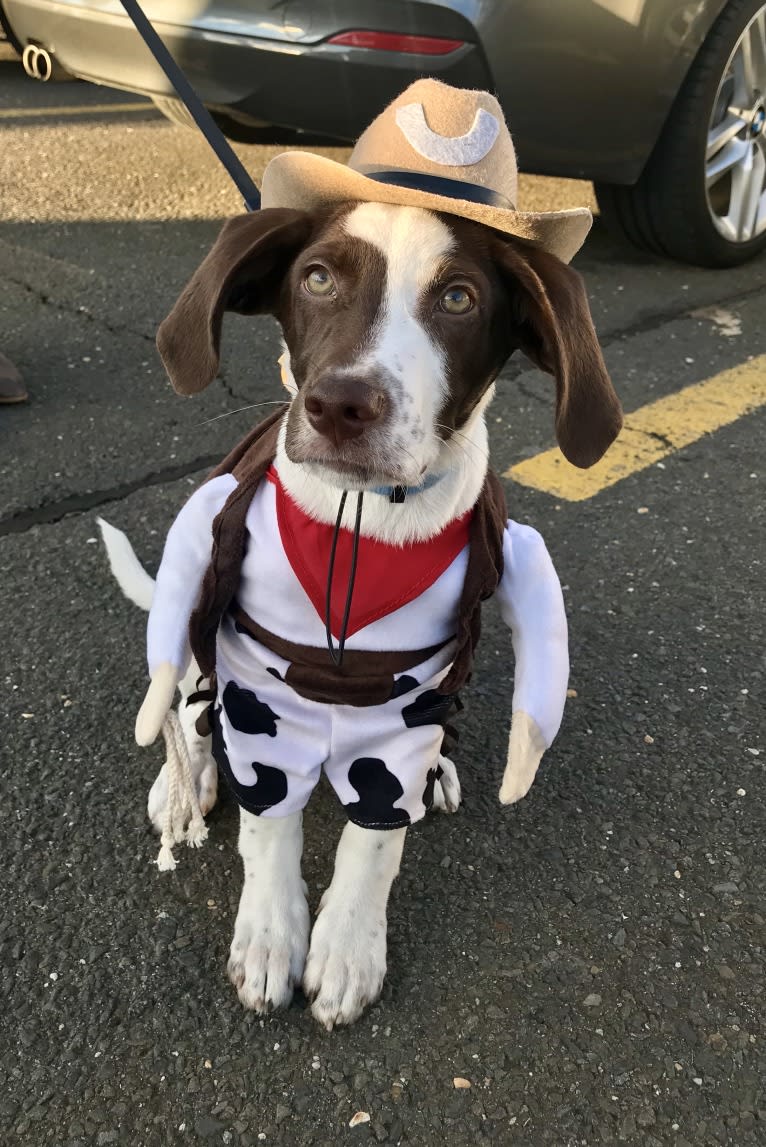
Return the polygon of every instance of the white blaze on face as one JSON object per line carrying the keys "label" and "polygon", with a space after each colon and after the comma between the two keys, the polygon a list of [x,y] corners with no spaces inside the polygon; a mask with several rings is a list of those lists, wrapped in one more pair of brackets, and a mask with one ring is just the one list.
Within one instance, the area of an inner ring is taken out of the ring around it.
{"label": "white blaze on face", "polygon": [[385,256],[387,267],[384,297],[372,334],[372,342],[354,367],[356,376],[380,374],[377,383],[389,389],[393,414],[390,428],[392,457],[401,452],[404,470],[418,469],[411,479],[415,483],[421,470],[432,463],[439,453],[440,443],[436,427],[436,419],[446,397],[447,385],[445,352],[430,336],[418,318],[422,293],[435,279],[443,262],[455,245],[453,233],[432,212],[418,208],[365,203],[352,210],[342,223],[346,232],[374,246]]}

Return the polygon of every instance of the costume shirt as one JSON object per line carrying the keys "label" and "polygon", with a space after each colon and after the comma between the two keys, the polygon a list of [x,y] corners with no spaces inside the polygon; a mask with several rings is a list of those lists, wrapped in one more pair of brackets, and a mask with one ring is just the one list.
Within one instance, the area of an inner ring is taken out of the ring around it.
{"label": "costume shirt", "polygon": [[[437,653],[397,678],[392,700],[363,710],[300,698],[284,681],[286,663],[226,617],[217,634],[218,698],[213,710],[213,751],[242,806],[263,816],[286,815],[304,806],[323,766],[351,818],[372,828],[395,827],[424,815],[437,773],[442,734],[451,700],[434,691],[449,669],[468,554],[460,523],[450,524],[446,543],[425,544],[414,570],[429,566],[428,582],[413,595],[413,577],[385,579],[403,555],[400,548],[378,544],[377,561],[359,563],[360,606],[353,615],[346,642],[347,651],[415,651],[446,643]],[[286,641],[320,648],[326,645],[323,592],[328,569],[322,567],[329,532],[288,503],[275,468],[257,487],[247,514],[247,545],[236,602],[259,625]],[[512,631],[516,665],[513,710],[522,709],[535,720],[549,746],[562,718],[568,673],[566,617],[559,582],[541,536],[531,528],[509,521],[503,536],[504,572],[497,593],[501,614]],[[238,483],[232,474],[210,479],[193,494],[171,526],[157,579],[148,628],[149,670],[170,661],[182,675],[189,666],[188,626],[211,555],[213,521]],[[340,598],[333,598],[332,627],[337,638],[338,600],[345,598],[347,580],[339,563]],[[302,560],[312,568],[300,570]]]}
{"label": "costume shirt", "polygon": [[[560,726],[568,676],[567,626],[560,584],[542,537],[532,528],[509,520],[503,537],[504,571],[496,596],[504,622],[511,628],[516,662],[513,710],[522,709],[534,718],[550,746]],[[183,676],[189,664],[188,624],[211,553],[213,521],[238,482],[228,473],[203,484],[185,504],[169,531],[157,581],[148,624],[148,664],[150,675],[161,662],[171,662]],[[291,568],[279,538],[274,484],[268,481],[260,484],[248,513],[249,543],[242,570],[239,600],[246,611],[268,629],[289,640],[322,647],[326,640],[324,624]],[[416,600],[355,632],[346,642],[349,650],[423,649],[453,634],[458,599],[468,556],[464,548],[435,583]]]}

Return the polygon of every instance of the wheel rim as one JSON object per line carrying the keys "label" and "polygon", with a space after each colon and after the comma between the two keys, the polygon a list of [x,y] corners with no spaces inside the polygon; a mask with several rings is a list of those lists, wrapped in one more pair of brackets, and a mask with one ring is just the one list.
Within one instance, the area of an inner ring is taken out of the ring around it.
{"label": "wheel rim", "polygon": [[717,92],[708,129],[705,168],[707,202],[712,220],[718,232],[731,243],[744,244],[766,232],[766,3],[751,20],[732,51]]}

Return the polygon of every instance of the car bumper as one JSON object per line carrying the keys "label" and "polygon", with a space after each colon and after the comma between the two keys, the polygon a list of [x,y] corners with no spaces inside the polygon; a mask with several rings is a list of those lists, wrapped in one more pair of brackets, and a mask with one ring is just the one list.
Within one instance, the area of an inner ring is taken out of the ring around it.
{"label": "car bumper", "polygon": [[[216,28],[180,26],[154,19],[154,26],[204,102],[210,107],[229,110],[268,123],[349,140],[356,139],[373,117],[413,79],[428,74],[460,87],[484,88],[493,86],[480,45],[469,41],[445,55],[434,56],[342,47],[324,42],[307,43],[231,33]],[[9,21],[21,43],[34,42],[46,48],[70,73],[90,81],[151,96],[173,95],[173,89],[127,17],[119,12],[56,0],[4,0]],[[434,29],[431,35],[444,35],[443,29]]]}

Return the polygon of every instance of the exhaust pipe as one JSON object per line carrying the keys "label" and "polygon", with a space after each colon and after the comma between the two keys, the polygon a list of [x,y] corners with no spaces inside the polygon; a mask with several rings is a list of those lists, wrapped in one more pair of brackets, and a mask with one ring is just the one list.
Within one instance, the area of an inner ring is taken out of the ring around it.
{"label": "exhaust pipe", "polygon": [[68,74],[55,59],[53,55],[41,45],[30,43],[24,49],[22,55],[22,64],[28,76],[42,82],[47,82],[53,79],[68,78]]}

